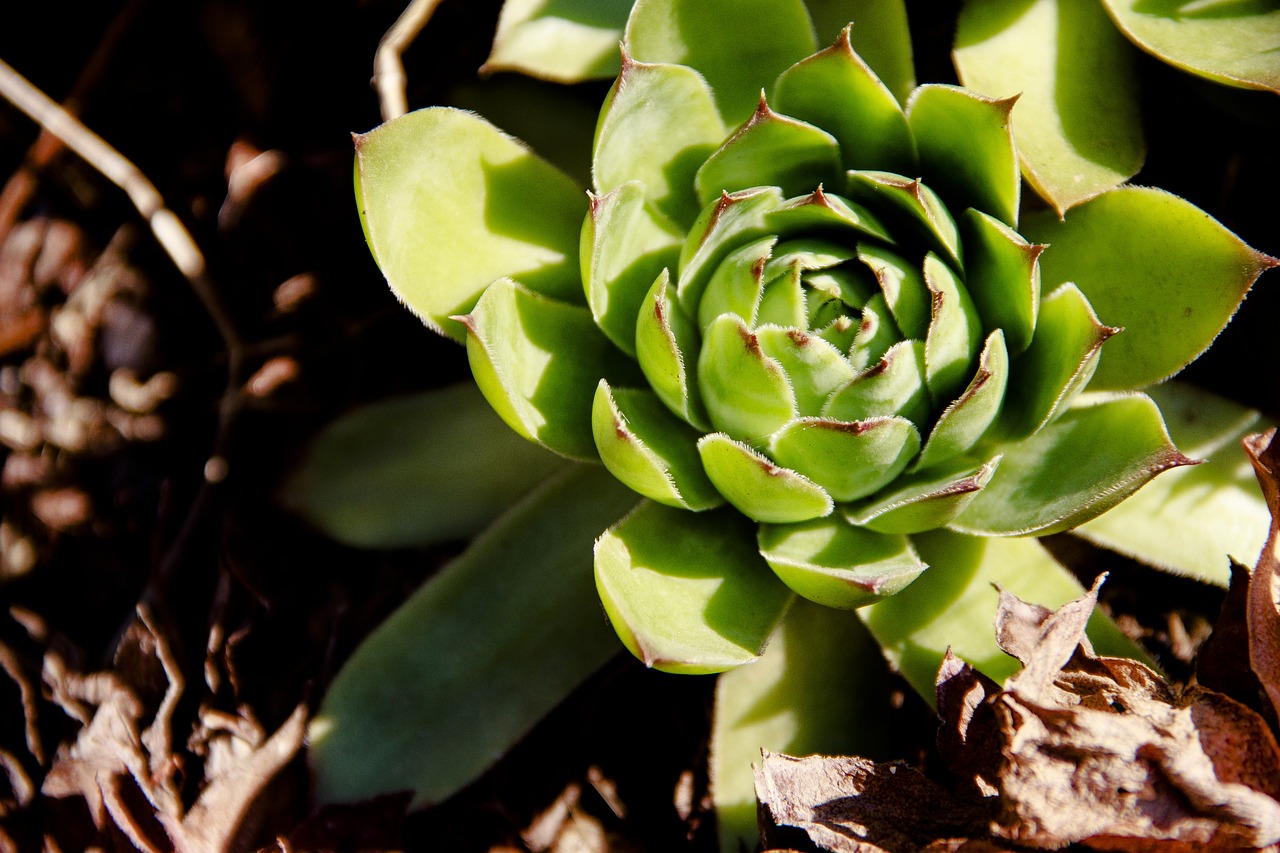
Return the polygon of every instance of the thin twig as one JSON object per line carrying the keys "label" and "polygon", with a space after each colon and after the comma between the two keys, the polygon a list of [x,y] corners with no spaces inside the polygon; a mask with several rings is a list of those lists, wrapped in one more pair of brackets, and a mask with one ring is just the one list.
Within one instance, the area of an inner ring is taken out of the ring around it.
{"label": "thin twig", "polygon": [[[211,487],[225,477],[225,452],[229,441],[230,427],[240,406],[240,387],[246,348],[208,277],[204,257],[179,217],[166,207],[163,198],[147,177],[130,161],[0,59],[0,94],[125,192],[146,221],[160,244],[186,279],[213,322],[227,352],[227,380],[219,405],[217,431],[202,483],[143,597],[144,601],[156,597],[159,585],[169,579],[182,557],[210,498]],[[217,476],[210,476],[211,471],[222,472]]]}
{"label": "thin twig", "polygon": [[402,59],[403,54],[433,15],[442,0],[413,0],[383,37],[376,51],[374,61],[374,73],[372,83],[379,96],[383,121],[388,121],[408,112],[406,89],[407,81]]}
{"label": "thin twig", "polygon": [[229,351],[238,351],[241,345],[237,331],[215,296],[207,276],[204,258],[188,231],[177,216],[167,208],[158,190],[137,167],[77,119],[25,79],[4,61],[0,59],[0,94],[48,132],[62,140],[68,147],[124,191],[150,227],[157,240],[190,284],[217,327],[218,331]]}

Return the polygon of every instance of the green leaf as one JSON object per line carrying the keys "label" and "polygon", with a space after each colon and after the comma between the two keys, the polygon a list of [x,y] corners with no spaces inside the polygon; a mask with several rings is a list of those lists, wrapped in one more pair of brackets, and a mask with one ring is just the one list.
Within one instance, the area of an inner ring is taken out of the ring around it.
{"label": "green leaf", "polygon": [[823,488],[798,472],[778,465],[762,454],[722,433],[713,433],[702,437],[697,444],[708,477],[728,502],[748,517],[760,522],[787,523],[803,521],[828,515],[833,510],[833,501]]}
{"label": "green leaf", "polygon": [[834,240],[856,240],[869,236],[893,244],[893,238],[870,210],[843,197],[825,191],[820,187],[809,195],[789,199],[776,208],[765,212],[765,222],[768,233],[784,236],[810,235],[827,233]]}
{"label": "green leaf", "polygon": [[578,256],[579,235],[587,201],[570,179],[475,114],[447,108],[432,108],[409,113],[356,138],[356,196],[369,248],[395,294],[431,328],[462,342],[465,330],[450,317],[470,311],[486,287],[497,278],[510,276],[535,291],[561,299],[582,303]]}
{"label": "green leaf", "polygon": [[780,579],[797,594],[826,607],[854,609],[896,594],[917,578],[926,568],[905,535],[879,533],[851,525],[840,515],[826,518],[788,525],[761,525],[758,535],[759,550]]}
{"label": "green leaf", "polygon": [[1145,151],[1140,112],[1135,51],[1116,30],[1096,0],[966,0],[960,14],[953,57],[962,84],[993,98],[1019,97],[1012,119],[1016,146],[1028,183],[1060,213],[1126,181],[1141,168]]}
{"label": "green leaf", "polygon": [[1013,363],[1005,402],[1002,431],[1007,438],[1022,438],[1034,434],[1059,415],[1083,389],[1095,372],[1101,347],[1120,330],[1101,324],[1088,301],[1073,284],[1063,284],[1043,301],[1036,335],[1028,349]]}
{"label": "green leaf", "polygon": [[783,204],[781,192],[775,187],[760,187],[722,195],[718,200],[704,207],[691,227],[679,259],[678,292],[681,301],[691,315],[697,315],[697,305],[716,267],[735,249],[746,243],[771,234],[776,230],[767,227],[769,214],[778,210]]}
{"label": "green leaf", "polygon": [[1189,202],[1159,189],[1128,187],[1107,194],[1071,212],[1063,222],[1048,216],[1031,217],[1022,229],[1029,239],[1053,245],[1041,258],[1042,274],[1048,282],[1074,281],[1105,322],[1126,330],[1111,343],[1092,380],[1092,390],[1125,390],[1139,388],[1171,376],[1202,353],[1229,321],[1259,274],[1278,262],[1248,247],[1233,233]]}
{"label": "green leaf", "polygon": [[991,215],[1016,228],[1021,184],[1010,119],[1015,99],[995,100],[958,87],[931,84],[922,86],[913,93],[907,105],[906,116],[919,153],[920,168],[931,186],[950,202],[954,210],[973,208]]}
{"label": "green leaf", "polygon": [[823,488],[838,502],[850,501],[873,493],[893,481],[914,458],[920,447],[919,433],[913,424],[901,417],[883,417],[855,422],[846,422],[820,418],[802,418],[792,422],[776,433],[770,440],[769,454],[781,464],[803,473]]}
{"label": "green leaf", "polygon": [[593,174],[596,191],[604,194],[629,181],[638,180],[645,186],[647,200],[667,217],[683,226],[689,226],[700,208],[693,190],[693,179],[701,163],[720,145],[726,135],[708,85],[695,71],[683,66],[637,62],[624,55],[621,73],[602,106],[593,149]]}
{"label": "green leaf", "polygon": [[608,79],[617,74],[619,67],[618,45],[632,4],[631,0],[506,0],[503,5],[492,50],[481,70],[481,74],[499,71],[515,71],[563,83],[575,83],[591,79]]}
{"label": "green leaf", "polygon": [[993,479],[950,527],[964,532],[998,536],[1056,533],[1092,519],[1119,503],[1160,472],[1193,462],[1171,445],[1158,409],[1149,397],[1136,394],[1128,396],[1110,396],[1084,400],[1031,438],[1004,446],[1004,459]]}
{"label": "green leaf", "polygon": [[842,176],[839,143],[828,133],[820,128],[773,112],[762,95],[755,113],[699,167],[695,180],[699,202],[704,205],[719,198],[723,193],[764,185],[778,186],[786,196],[810,192],[824,183],[832,183]]}
{"label": "green leaf", "polygon": [[[887,355],[892,347],[903,342],[901,333],[895,324],[883,294],[878,294],[872,296],[862,308],[861,315],[850,350],[850,362],[854,368],[864,373]],[[927,394],[922,393],[918,400],[909,400],[913,407],[920,405],[914,412],[922,418],[927,416]],[[923,358],[923,350],[913,348],[911,357],[920,369]],[[823,414],[830,415],[832,407],[830,401]],[[856,413],[860,409],[855,407],[852,411]],[[862,392],[858,392],[855,397],[861,396]]]}
{"label": "green leaf", "polygon": [[980,211],[967,209],[960,220],[961,237],[966,250],[965,274],[968,291],[986,328],[1003,330],[1010,356],[1022,355],[1035,334],[1040,301],[1041,277],[1038,260],[1045,247],[1028,243],[1022,236],[1000,221]]}
{"label": "green leaf", "polygon": [[905,103],[915,84],[911,40],[904,0],[806,0],[818,42],[823,44],[852,21],[851,44],[853,49],[901,103]]}
{"label": "green leaf", "polygon": [[923,276],[921,266],[907,261],[899,255],[885,248],[868,243],[861,243],[858,248],[858,259],[873,271],[887,305],[902,336],[908,338],[923,339],[927,336],[932,307],[932,298]]}
{"label": "green leaf", "polygon": [[1257,412],[1184,383],[1172,382],[1146,390],[1162,411],[1171,439],[1186,455],[1205,460],[1200,464],[1163,473],[1121,504],[1073,531],[1090,541],[1165,570],[1225,587],[1230,577],[1229,556],[1244,565],[1255,565],[1270,528],[1270,515],[1252,467],[1239,442],[1244,435],[1263,432],[1271,425]]}
{"label": "green leaf", "polygon": [[593,431],[602,462],[614,476],[639,493],[661,503],[695,511],[717,506],[725,502],[705,475],[697,448],[698,432],[671,413],[650,390],[612,388],[602,379],[594,399],[593,416]]}
{"label": "green leaf", "polygon": [[[912,537],[913,545],[930,568],[901,593],[857,611],[888,657],[927,702],[935,702],[935,675],[947,649],[1000,683],[1020,669],[1018,661],[1002,652],[995,643],[994,621],[1000,589],[1053,609],[1081,595],[1084,591],[1072,573],[1058,563],[1035,539],[992,539],[963,536],[942,529]],[[1099,609],[1090,620],[1087,633],[1098,653],[1150,661]]]}
{"label": "green leaf", "polygon": [[698,383],[710,418],[715,427],[738,439],[757,440],[767,436],[798,415],[795,397],[789,379],[778,361],[765,353],[757,337],[737,315],[725,314],[716,319],[708,329],[698,359]]}
{"label": "green leaf", "polygon": [[1166,62],[1187,71],[1227,85],[1280,92],[1280,64],[1275,56],[1280,41],[1280,8],[1264,0],[1252,2],[1190,2],[1186,0],[1161,0],[1154,2],[1139,0],[1102,0],[1117,27],[1136,45]]}
{"label": "green leaf", "polygon": [[843,421],[860,421],[883,416],[903,416],[916,425],[928,422],[930,403],[924,377],[924,345],[917,341],[904,341],[890,347],[878,363],[861,374],[846,386],[832,395],[822,414],[827,417]]}
{"label": "green leaf", "polygon": [[892,682],[877,645],[855,615],[800,600],[796,600],[762,657],[754,664],[724,673],[717,679],[709,765],[721,850],[726,853],[753,849],[758,841],[754,780],[751,765],[760,761],[761,749],[789,754],[859,755],[886,761],[899,756],[887,753],[890,731]]}
{"label": "green leaf", "polygon": [[569,458],[595,460],[597,455],[591,427],[591,409],[596,387],[602,376],[625,384],[639,379],[633,363],[612,346],[595,325],[588,310],[547,299],[506,278],[492,284],[469,315],[457,318],[468,330],[467,349],[472,372],[482,392],[504,421],[521,435]]}
{"label": "green leaf", "polygon": [[710,425],[692,370],[696,370],[696,364],[689,365],[689,357],[699,351],[699,337],[692,321],[675,298],[669,283],[669,273],[665,268],[658,276],[643,303],[637,317],[636,334],[637,360],[650,386],[669,409],[689,424],[706,430]]}
{"label": "green leaf", "polygon": [[565,466],[565,460],[516,435],[494,413],[472,382],[368,405],[340,417],[321,430],[283,486],[280,497],[284,504],[332,537],[352,546],[375,548],[420,546],[473,536],[530,489]]}
{"label": "green leaf", "polygon": [[935,529],[948,524],[965,510],[989,483],[1001,460],[996,457],[982,465],[961,461],[944,470],[904,475],[882,493],[844,507],[844,515],[851,523],[884,533],[916,533]]}
{"label": "green leaf", "polygon": [[733,126],[745,121],[757,103],[761,89],[771,84],[780,72],[817,49],[803,0],[637,0],[626,28],[626,42],[632,54],[642,61],[678,63],[698,70],[712,86],[726,124]]}
{"label": "green leaf", "polygon": [[750,324],[756,324],[757,311],[763,293],[765,266],[777,241],[774,235],[747,244],[730,252],[715,268],[698,303],[698,327],[704,331],[722,314],[729,313],[735,314]]}
{"label": "green leaf", "polygon": [[926,382],[933,399],[940,405],[951,400],[963,389],[970,378],[983,340],[983,329],[972,300],[958,277],[936,256],[931,253],[925,256],[923,267],[924,279],[931,295],[932,312],[925,344],[925,370]]}
{"label": "green leaf", "polygon": [[852,48],[849,28],[844,28],[832,46],[805,59],[783,72],[777,82],[773,97],[780,111],[829,131],[840,142],[845,169],[874,169],[912,174],[916,169],[915,143],[898,100]]}
{"label": "green leaf", "polygon": [[720,672],[751,662],[759,656],[793,597],[777,580],[755,548],[751,523],[727,508],[698,514],[647,502],[600,537],[595,548],[596,584],[606,612],[623,642],[645,665],[669,672],[696,673]]}
{"label": "green leaf", "polygon": [[896,174],[885,172],[861,171],[848,173],[848,192],[852,199],[884,212],[886,217],[895,216],[901,227],[916,233],[927,248],[937,252],[959,269],[963,269],[963,257],[957,227],[948,210],[934,191],[919,180],[911,180]]}
{"label": "green leaf", "polygon": [[645,296],[660,272],[676,263],[683,237],[671,222],[646,204],[643,184],[628,181],[604,196],[591,196],[589,215],[583,225],[581,243],[582,275],[588,303],[597,325],[620,349],[631,355],[635,354],[636,319]]}
{"label": "green leaf", "polygon": [[1002,331],[997,329],[989,335],[984,345],[976,373],[964,392],[947,406],[935,424],[913,469],[923,470],[948,461],[973,447],[997,418],[1003,405],[1009,372],[1009,364]]}
{"label": "green leaf", "polygon": [[763,353],[778,362],[788,378],[790,387],[795,396],[798,414],[802,416],[817,415],[833,391],[851,381],[855,374],[846,357],[822,338],[797,328],[785,328],[774,325],[764,325],[754,331],[756,338]]}
{"label": "green leaf", "polygon": [[635,505],[635,495],[597,466],[574,466],[529,496],[471,544],[465,553],[428,581],[357,649],[330,686],[309,730],[309,755],[319,802],[353,801],[407,789],[414,790],[414,808],[441,802],[477,777],[559,702],[617,652],[617,645],[600,616],[589,561],[591,543],[600,530]]}

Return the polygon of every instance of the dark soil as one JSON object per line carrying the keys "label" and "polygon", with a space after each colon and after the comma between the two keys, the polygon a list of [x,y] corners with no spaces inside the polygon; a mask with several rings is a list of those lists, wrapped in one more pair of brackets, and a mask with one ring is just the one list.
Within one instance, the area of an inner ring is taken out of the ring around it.
{"label": "dark soil", "polygon": [[[190,229],[208,263],[214,298],[231,320],[233,345],[122,193],[77,157],[46,141],[24,116],[0,101],[0,106],[0,275],[0,604],[0,748],[10,768],[0,779],[0,849],[38,849],[45,835],[61,848],[136,849],[118,832],[95,829],[87,807],[38,795],[58,749],[74,742],[81,727],[40,686],[51,652],[78,673],[129,670],[117,653],[141,603],[176,655],[188,687],[173,716],[174,740],[183,744],[202,706],[250,715],[273,732],[301,701],[315,706],[338,667],[367,633],[449,555],[451,550],[368,552],[338,546],[279,509],[272,496],[311,435],[332,418],[364,402],[447,383],[468,375],[463,352],[422,327],[388,292],[364,245],[351,196],[351,134],[379,123],[377,100],[368,83],[374,49],[404,0],[315,4],[302,2],[77,0],[7,10],[0,24],[0,57],[56,100],[72,98],[83,121],[136,164]],[[572,802],[610,832],[610,850],[712,850],[715,841],[703,798],[712,680],[660,675],[622,656],[575,694],[484,778],[442,806],[404,818],[402,800],[316,812],[309,798],[305,759],[297,756],[260,798],[241,849],[529,850],[537,846],[520,834],[557,801]],[[1280,228],[1272,204],[1280,190],[1280,166],[1273,149],[1280,105],[1197,84],[1149,62],[1150,164],[1135,182],[1165,187],[1199,204],[1259,250],[1280,257]],[[1182,633],[1201,640],[1222,595],[1071,544],[1053,546],[1087,577],[1110,568],[1109,601],[1177,677],[1188,677]],[[1195,381],[1273,414],[1277,412],[1280,299],[1265,280],[1212,351],[1187,373]],[[470,79],[488,51],[499,2],[446,2],[406,59],[411,107],[444,102],[453,84]],[[947,46],[953,13],[918,32],[921,79],[948,81]],[[907,698],[891,755],[915,758],[932,739],[931,717],[918,700]],[[199,751],[179,751],[183,795],[193,799],[207,768]],[[228,190],[228,171],[268,151],[260,181]],[[85,296],[91,283],[105,294],[99,305]],[[917,20],[937,4],[913,4]]]}

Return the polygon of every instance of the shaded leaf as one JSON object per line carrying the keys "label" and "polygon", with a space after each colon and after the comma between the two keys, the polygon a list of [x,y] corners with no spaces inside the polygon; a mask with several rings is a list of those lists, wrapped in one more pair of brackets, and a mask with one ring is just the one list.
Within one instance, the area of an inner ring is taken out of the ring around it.
{"label": "shaded leaf", "polygon": [[525,493],[568,463],[516,434],[500,420],[471,381],[442,389],[377,403],[347,413],[321,430],[280,491],[283,502],[336,540],[361,547],[395,547],[418,546],[473,536]]}
{"label": "shaded leaf", "polygon": [[492,50],[480,72],[519,71],[533,76],[565,83],[613,77],[619,69],[618,46],[633,0],[508,0],[503,5]]}
{"label": "shaded leaf", "polygon": [[600,612],[591,578],[590,545],[599,532],[635,505],[637,496],[597,465],[571,468],[535,491],[477,538],[464,554],[429,580],[357,649],[330,686],[308,733],[316,796],[320,802],[349,801],[413,788],[415,808],[441,801],[478,776],[572,690],[619,650]]}
{"label": "shaded leaf", "polygon": [[911,37],[904,0],[806,0],[818,43],[823,45],[851,21],[854,25],[850,37],[852,47],[900,102],[904,104],[915,85]]}
{"label": "shaded leaf", "polygon": [[751,847],[759,837],[753,767],[760,764],[762,749],[800,754],[860,754],[880,757],[884,750],[892,711],[889,697],[890,677],[874,641],[854,615],[796,599],[762,657],[753,664],[722,674],[717,681],[710,755],[710,771],[722,852],[737,853],[740,842]]}
{"label": "shaded leaf", "polygon": [[716,93],[716,100],[726,123],[733,126],[747,120],[759,99],[760,89],[771,84],[776,76],[787,67],[814,52],[816,45],[804,0],[637,0],[625,30],[628,48],[637,59],[647,62],[679,63],[694,68],[705,77]]}

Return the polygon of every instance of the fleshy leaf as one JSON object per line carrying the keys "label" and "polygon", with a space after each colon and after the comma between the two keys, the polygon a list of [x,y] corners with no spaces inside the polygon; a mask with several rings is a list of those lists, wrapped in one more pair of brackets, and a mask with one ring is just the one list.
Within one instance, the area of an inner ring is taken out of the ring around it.
{"label": "fleshy leaf", "polygon": [[1138,0],[1102,0],[1117,27],[1136,45],[1164,61],[1184,70],[1218,82],[1234,86],[1280,92],[1280,64],[1275,57],[1280,42],[1280,8],[1265,2],[1196,2],[1171,0],[1161,3],[1142,2]]}
{"label": "fleshy leaf", "polygon": [[925,256],[923,267],[924,279],[932,297],[932,312],[925,344],[926,382],[934,400],[940,405],[953,399],[970,379],[982,342],[983,330],[973,302],[964,286],[950,268],[933,254]]}
{"label": "fleshy leaf", "polygon": [[586,199],[568,177],[530,152],[524,145],[473,114],[449,108],[430,108],[406,114],[356,138],[356,197],[370,250],[395,294],[432,329],[462,342],[464,328],[449,317],[469,311],[487,286],[497,278],[508,276],[541,293],[581,304],[577,249]]}
{"label": "fleshy leaf", "polygon": [[470,314],[457,318],[468,329],[467,352],[474,377],[485,397],[507,424],[523,436],[569,458],[595,460],[597,456],[591,429],[591,409],[596,387],[602,376],[624,383],[638,379],[633,363],[612,346],[595,325],[586,309],[545,298],[506,278],[492,284]]}
{"label": "fleshy leaf", "polygon": [[1172,441],[1186,454],[1205,461],[1200,465],[1164,472],[1122,503],[1073,531],[1086,539],[1162,569],[1225,587],[1230,577],[1230,557],[1243,565],[1254,565],[1266,539],[1270,517],[1261,491],[1240,441],[1244,436],[1265,431],[1269,426],[1259,413],[1186,384],[1175,381],[1146,390],[1160,407]]}
{"label": "fleshy leaf", "polygon": [[[883,359],[893,346],[903,342],[901,333],[893,321],[891,313],[882,294],[874,294],[863,307],[850,352],[850,362],[854,368],[863,372]],[[917,414],[924,418],[927,401],[925,394],[918,402]],[[922,349],[910,356],[917,361],[917,367],[922,367]],[[829,404],[824,414],[830,414],[831,408]]]}
{"label": "fleshy leaf", "polygon": [[846,26],[832,46],[805,59],[783,72],[777,81],[774,97],[780,111],[827,130],[839,140],[845,169],[873,169],[912,174],[916,169],[915,144],[900,103],[850,45],[850,29]]}
{"label": "fleshy leaf", "polygon": [[281,501],[329,535],[349,545],[377,548],[421,546],[475,535],[526,492],[565,466],[566,461],[519,436],[498,418],[471,381],[446,388],[372,404],[344,415],[321,430],[282,489]]}
{"label": "fleshy leaf", "polygon": [[819,187],[809,195],[790,199],[766,214],[766,227],[769,232],[784,236],[812,235],[816,233],[831,232],[833,239],[859,239],[865,236],[870,236],[891,244],[894,239],[870,210],[843,197],[826,191]]}
{"label": "fleshy leaf", "polygon": [[841,609],[854,609],[895,594],[915,580],[926,567],[904,535],[878,533],[851,525],[839,514],[826,518],[790,525],[761,525],[758,535],[759,550],[780,579],[796,593],[818,604]]}
{"label": "fleshy leaf", "polygon": [[888,759],[889,732],[891,680],[876,643],[855,615],[796,599],[762,657],[753,664],[724,673],[717,679],[709,767],[722,853],[737,853],[759,843],[752,764],[760,762],[761,748],[794,754],[857,755]]}
{"label": "fleshy leaf", "polygon": [[695,673],[719,672],[748,663],[758,658],[793,596],[777,579],[756,550],[750,522],[728,509],[696,514],[647,502],[601,536],[595,546],[596,584],[602,603],[622,642],[646,665],[668,672]]}
{"label": "fleshy leaf", "polygon": [[762,185],[778,186],[786,196],[803,194],[824,183],[833,182],[842,175],[839,144],[827,131],[779,114],[770,109],[762,93],[756,112],[731,137],[702,164],[694,178],[700,204],[707,204],[725,193]]}
{"label": "fleshy leaf", "polygon": [[845,422],[819,418],[800,418],[777,432],[770,440],[770,455],[782,465],[803,472],[822,487],[838,502],[845,502],[866,496],[887,485],[905,469],[920,448],[919,434],[914,425],[900,417],[883,417],[857,422]]}
{"label": "fleshy leaf", "polygon": [[919,265],[910,263],[897,254],[883,247],[867,243],[858,246],[858,259],[873,271],[894,321],[905,338],[923,339],[927,336],[932,304],[932,299]]}
{"label": "fleshy leaf", "polygon": [[1014,107],[1014,99],[996,100],[959,87],[930,84],[916,89],[907,105],[907,118],[917,145],[921,171],[935,190],[950,201],[953,209],[975,208],[1013,227],[1017,226],[1021,181],[1012,132],[1010,114]]}
{"label": "fleshy leaf", "polygon": [[901,415],[917,425],[927,422],[930,404],[924,377],[924,345],[918,341],[902,341],[889,349],[878,363],[862,373],[846,386],[833,394],[822,414],[827,417],[844,421],[860,421],[876,417]]}
{"label": "fleshy leaf", "polygon": [[820,44],[851,22],[854,24],[850,36],[852,48],[901,103],[905,103],[915,84],[912,49],[907,12],[903,0],[805,0]]}
{"label": "fleshy leaf", "polygon": [[[1073,574],[1057,562],[1034,538],[971,538],[940,529],[912,537],[912,542],[929,569],[901,593],[857,611],[886,654],[922,697],[932,704],[935,700],[935,678],[947,648],[991,678],[1002,682],[1020,668],[1019,662],[999,649],[992,629],[1001,590],[1049,607],[1056,607],[1080,596],[1083,590]],[[1099,610],[1089,620],[1088,635],[1098,653],[1147,660],[1147,656]]]}
{"label": "fleshy leaf", "polygon": [[968,88],[996,99],[1020,96],[1013,114],[1013,131],[1024,174],[1032,187],[1060,213],[1124,182],[1141,168],[1145,152],[1138,94],[1136,51],[1116,30],[1098,3],[1067,0],[1030,0],[1013,4],[1003,0],[966,0],[960,14],[953,56],[960,80]]}
{"label": "fleshy leaf", "polygon": [[917,471],[926,469],[948,461],[973,447],[999,415],[1004,399],[1009,373],[1009,364],[1002,331],[997,329],[988,336],[981,354],[977,371],[964,393],[949,404],[937,420],[914,467]]}
{"label": "fleshy leaf", "polygon": [[1120,330],[1100,324],[1089,302],[1073,284],[1064,284],[1047,297],[1042,304],[1037,333],[1030,347],[1012,364],[1002,427],[1008,438],[1019,438],[1031,435],[1058,416],[1085,386],[1098,365],[1100,348]]}
{"label": "fleshy leaf", "polygon": [[967,508],[990,481],[1000,462],[1000,456],[980,466],[960,463],[945,471],[906,475],[898,479],[887,491],[844,507],[844,515],[851,523],[884,533],[916,533],[941,527],[949,523]]}
{"label": "fleshy leaf", "polygon": [[706,476],[696,446],[699,433],[670,412],[652,391],[611,387],[602,379],[595,397],[593,411],[593,431],[601,460],[613,475],[638,493],[661,503],[696,511],[718,506],[724,501]]}
{"label": "fleshy leaf", "polygon": [[734,126],[748,119],[757,102],[761,88],[770,84],[785,68],[814,52],[816,44],[803,0],[637,0],[626,28],[626,40],[632,55],[643,61],[677,63],[694,68],[704,76],[716,93],[716,100],[726,124]]}
{"label": "fleshy leaf", "polygon": [[589,213],[583,225],[581,244],[582,277],[589,307],[598,326],[624,352],[634,356],[636,321],[640,306],[658,274],[665,268],[673,267],[678,257],[683,235],[664,217],[646,204],[644,186],[637,182],[627,182],[604,196],[591,196]]}
{"label": "fleshy leaf", "polygon": [[734,313],[750,324],[754,324],[764,285],[764,269],[778,238],[771,236],[752,242],[732,251],[721,263],[717,264],[698,303],[698,321],[700,329],[706,330],[716,318],[725,313]]}
{"label": "fleshy leaf", "polygon": [[779,363],[788,377],[790,386],[795,396],[798,413],[803,416],[817,415],[832,392],[854,378],[854,372],[845,356],[821,338],[797,328],[784,328],[776,326],[762,326],[755,331],[756,337],[763,352]]}
{"label": "fleshy leaf", "polygon": [[728,502],[752,519],[763,522],[784,523],[803,521],[828,515],[833,509],[833,500],[821,487],[800,473],[776,464],[765,456],[722,433],[713,433],[702,437],[697,444],[708,477]]}
{"label": "fleshy leaf", "polygon": [[1019,234],[997,219],[974,209],[967,209],[959,222],[966,253],[966,282],[969,293],[986,328],[1004,330],[1009,355],[1016,357],[1026,350],[1035,333],[1040,301],[1041,278],[1038,260],[1045,247],[1029,243]]}
{"label": "fleshy leaf", "polygon": [[737,315],[727,314],[718,318],[708,329],[698,357],[698,383],[710,418],[715,427],[738,439],[755,440],[767,436],[797,416],[796,398],[786,374],[779,363],[764,353],[756,336]]}
{"label": "fleshy leaf", "polygon": [[946,207],[933,190],[917,179],[913,180],[889,172],[857,171],[848,173],[848,190],[850,197],[871,207],[885,211],[886,216],[895,215],[903,227],[916,230],[926,247],[937,252],[958,268],[962,268],[963,261],[957,226]]}
{"label": "fleshy leaf", "polygon": [[529,496],[472,543],[465,553],[432,578],[360,645],[330,686],[309,730],[309,753],[319,802],[352,801],[412,788],[416,807],[441,802],[478,776],[584,680],[617,653],[618,645],[599,616],[596,592],[591,581],[590,544],[600,529],[635,506],[636,496],[597,466],[574,466]]}
{"label": "fleshy leaf", "polygon": [[687,357],[698,352],[699,338],[692,321],[675,298],[669,283],[669,273],[665,268],[658,276],[645,299],[637,316],[636,337],[637,360],[650,386],[669,409],[691,425],[706,429],[710,424],[698,392],[695,374],[697,364],[689,364]]}
{"label": "fleshy leaf", "polygon": [[499,71],[518,71],[532,76],[563,83],[575,83],[591,79],[608,79],[619,73],[618,46],[632,4],[631,0],[507,0],[503,5],[492,50],[481,70],[481,74]]}
{"label": "fleshy leaf", "polygon": [[1003,462],[988,485],[951,526],[957,530],[984,535],[1007,536],[1059,532],[1092,519],[1119,503],[1160,472],[1193,462],[1171,445],[1158,409],[1148,396],[1136,395],[1083,400],[1033,437],[1006,446]]}
{"label": "fleshy leaf", "polygon": [[1139,388],[1171,376],[1202,353],[1227,324],[1257,277],[1278,262],[1248,247],[1235,235],[1191,203],[1159,189],[1126,186],[1071,211],[1064,222],[1048,216],[1031,217],[1022,229],[1027,238],[1053,245],[1041,258],[1042,274],[1048,282],[1074,281],[1106,323],[1123,327],[1125,332],[1109,345],[1090,386],[1092,390],[1125,390]]}
{"label": "fleshy leaf", "polygon": [[715,100],[706,82],[696,72],[683,66],[637,62],[624,54],[622,69],[601,110],[593,147],[593,177],[597,193],[608,193],[625,182],[637,180],[644,185],[648,201],[670,219],[687,227],[700,209],[693,190],[693,178],[704,159],[722,143],[726,132],[716,109]]}
{"label": "fleshy leaf", "polygon": [[781,192],[775,187],[760,187],[723,195],[716,201],[705,206],[692,226],[679,258],[678,295],[690,314],[696,314],[696,306],[716,266],[733,250],[744,243],[771,234],[766,225],[768,214],[778,209],[783,203]]}
{"label": "fleshy leaf", "polygon": [[807,316],[807,302],[803,285],[804,268],[797,262],[765,282],[761,300],[757,313],[757,324],[799,328],[803,327]]}

